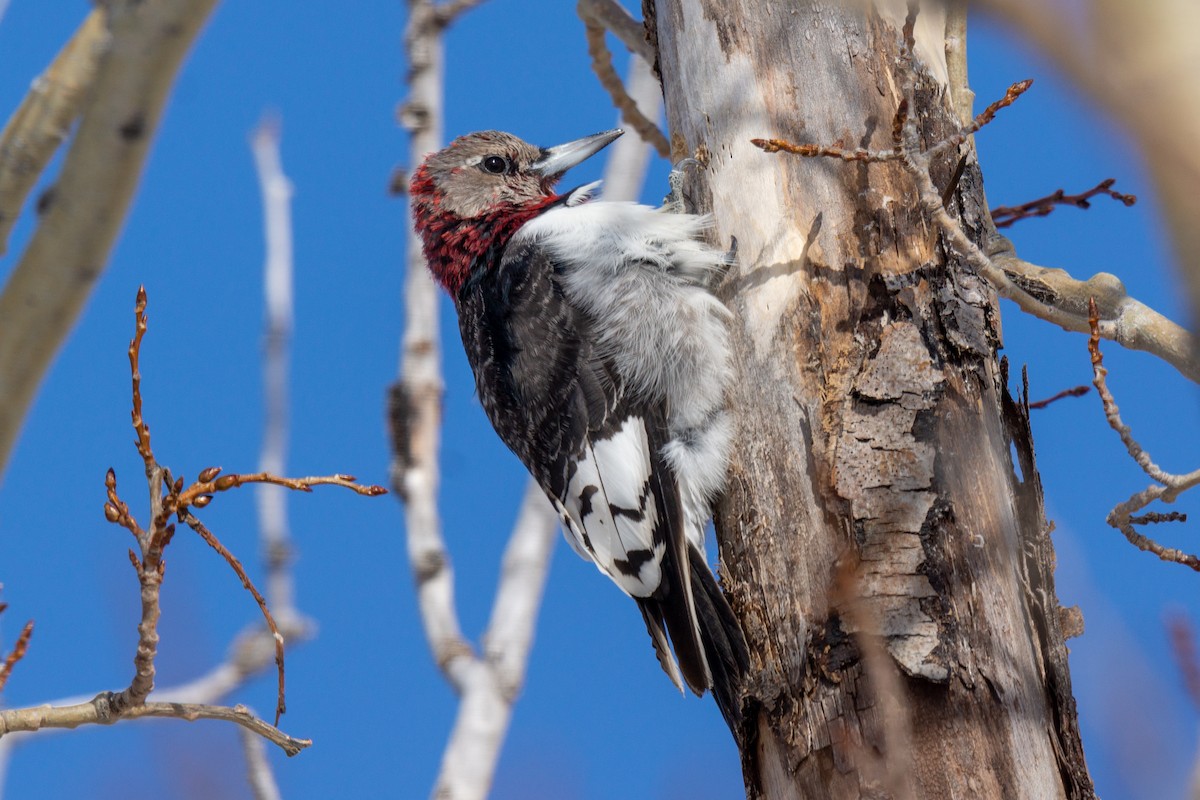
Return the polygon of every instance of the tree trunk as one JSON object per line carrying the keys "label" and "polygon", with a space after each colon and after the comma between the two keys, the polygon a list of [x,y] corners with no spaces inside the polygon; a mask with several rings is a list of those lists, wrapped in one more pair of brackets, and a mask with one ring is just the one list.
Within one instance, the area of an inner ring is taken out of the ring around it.
{"label": "tree trunk", "polygon": [[[742,726],[736,733],[750,798],[956,797],[1091,797],[1093,793],[1080,742],[1053,576],[1053,558],[1025,408],[1007,395],[1007,371],[998,360],[999,312],[994,290],[946,248],[923,214],[912,181],[900,166],[768,155],[749,144],[754,137],[780,137],[795,142],[888,149],[904,81],[916,80],[914,117],[928,146],[956,131],[971,105],[965,79],[961,12],[925,7],[916,21],[916,78],[901,56],[904,7],[788,0],[646,0],[647,31],[658,49],[675,159],[692,156],[703,164],[689,188],[693,204],[714,214],[719,241],[737,240],[738,262],[723,289],[736,318],[733,337],[740,371],[731,401],[740,424],[726,497],[718,512],[723,579],[754,654]],[[949,208],[977,241],[992,229],[971,142],[935,163],[933,177],[940,191],[950,185],[961,153],[967,162]]]}

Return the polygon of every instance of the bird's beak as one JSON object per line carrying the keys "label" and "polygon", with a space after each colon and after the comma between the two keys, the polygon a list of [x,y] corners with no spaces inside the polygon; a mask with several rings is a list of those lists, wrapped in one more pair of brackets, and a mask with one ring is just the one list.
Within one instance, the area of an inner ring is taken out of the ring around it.
{"label": "bird's beak", "polygon": [[614,129],[555,146],[544,150],[541,158],[532,165],[531,169],[546,178],[556,179],[570,169],[598,152],[623,134],[623,129]]}

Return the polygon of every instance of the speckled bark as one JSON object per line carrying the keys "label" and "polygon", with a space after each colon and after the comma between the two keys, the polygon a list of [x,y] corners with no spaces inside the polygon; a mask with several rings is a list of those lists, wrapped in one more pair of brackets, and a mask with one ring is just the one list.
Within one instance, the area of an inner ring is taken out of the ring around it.
{"label": "speckled bark", "polygon": [[[922,216],[911,181],[898,166],[856,164],[764,154],[748,143],[753,137],[889,148],[892,118],[901,96],[900,24],[904,9],[773,0],[646,0],[648,31],[657,44],[675,157],[696,156],[705,166],[691,187],[691,201],[714,214],[721,242],[737,236],[739,260],[724,288],[738,319],[734,334],[739,374],[732,400],[740,425],[727,496],[718,512],[723,579],[755,655],[746,697],[747,722],[737,734],[750,797],[1082,798],[1093,795],[1079,739],[1053,576],[1053,560],[1024,408],[1008,396],[998,356],[1000,329],[996,297],[987,284],[951,256]],[[917,117],[927,142],[938,141],[957,124],[949,92],[944,14],[924,11],[918,21]],[[951,209],[973,234],[988,220],[980,175],[971,152]],[[934,171],[939,188],[948,184],[959,155],[954,153]]]}

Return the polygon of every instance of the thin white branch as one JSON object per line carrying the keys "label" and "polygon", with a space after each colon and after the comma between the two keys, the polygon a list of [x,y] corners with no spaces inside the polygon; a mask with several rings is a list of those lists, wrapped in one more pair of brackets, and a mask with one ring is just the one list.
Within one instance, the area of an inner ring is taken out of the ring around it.
{"label": "thin white branch", "polygon": [[239,735],[247,763],[247,781],[256,800],[283,800],[269,762],[264,741],[261,737],[244,728],[239,728]]}
{"label": "thin white branch", "polygon": [[497,675],[504,697],[511,701],[520,693],[553,549],[557,541],[557,516],[541,489],[534,481],[530,481],[502,561],[500,579],[488,627],[483,637],[483,654]]}
{"label": "thin white branch", "polygon": [[[277,118],[265,117],[254,132],[251,142],[262,195],[266,252],[264,271],[266,325],[263,370],[265,403],[264,434],[259,465],[261,471],[276,474],[285,474],[289,431],[288,398],[289,352],[293,320],[293,263],[291,209],[292,186],[282,169],[280,153],[281,125]],[[293,577],[287,567],[292,556],[287,513],[287,493],[284,487],[262,484],[256,488],[260,530],[267,561],[267,595],[277,617],[282,620],[295,615]]]}
{"label": "thin white branch", "polygon": [[53,192],[45,198],[39,225],[0,296],[0,318],[5,322],[0,344],[0,476],[5,469],[20,428],[39,384],[103,271],[131,201],[168,94],[184,56],[217,0],[162,0],[153,4],[136,0],[114,0],[108,4],[112,41],[100,64],[76,134]]}
{"label": "thin white branch", "polygon": [[150,718],[173,718],[189,721],[212,719],[228,721],[242,726],[274,743],[291,756],[312,745],[310,740],[297,739],[286,734],[255,716],[244,706],[239,705],[231,707],[197,704],[149,702],[127,708],[119,712],[114,708],[115,695],[106,691],[86,702],[65,706],[50,706],[46,705],[0,711],[0,738],[19,732],[31,732],[49,728],[73,729],[90,724],[112,724],[122,720]]}
{"label": "thin white branch", "polygon": [[[442,534],[437,502],[439,475],[437,459],[439,451],[443,387],[438,321],[438,291],[427,270],[418,237],[412,227],[410,216],[405,293],[405,325],[399,371],[401,377],[393,391],[391,415],[394,445],[392,483],[397,495],[404,500],[408,554],[414,575],[425,633],[434,659],[456,691],[461,692],[459,660],[474,658],[472,649],[462,635],[455,606],[453,572]],[[431,20],[438,10],[429,0],[410,0],[405,40],[410,64],[410,95],[400,109],[400,120],[410,133],[410,160],[414,165],[439,148],[442,140],[442,100],[443,60],[442,27]]]}

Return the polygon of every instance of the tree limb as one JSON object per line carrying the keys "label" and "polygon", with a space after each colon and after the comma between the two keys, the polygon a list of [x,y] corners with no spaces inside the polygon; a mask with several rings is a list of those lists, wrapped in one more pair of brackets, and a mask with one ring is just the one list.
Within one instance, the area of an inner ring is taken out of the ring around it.
{"label": "tree limb", "polygon": [[38,77],[0,135],[0,256],[6,252],[8,239],[26,198],[59,146],[67,137],[95,76],[97,64],[110,39],[105,10],[97,8],[88,15],[78,30],[43,73]]}
{"label": "tree limb", "polygon": [[54,189],[44,200],[41,221],[0,296],[0,319],[4,320],[5,335],[0,338],[0,469],[2,475],[35,392],[51,362],[69,332],[103,269],[129,206],[170,89],[183,58],[217,0],[162,0],[153,4],[133,0],[115,0],[107,5],[112,40],[98,67],[90,98]]}
{"label": "tree limb", "polygon": [[38,706],[20,709],[0,710],[0,738],[12,733],[34,731],[51,728],[75,728],[89,724],[112,724],[122,719],[159,718],[173,718],[191,721],[202,719],[213,719],[233,722],[274,743],[291,756],[312,745],[311,740],[293,738],[253,715],[245,706],[237,705],[232,707],[187,703],[152,702],[117,710],[114,693],[104,692],[87,702],[65,706]]}

